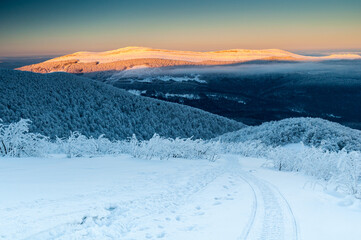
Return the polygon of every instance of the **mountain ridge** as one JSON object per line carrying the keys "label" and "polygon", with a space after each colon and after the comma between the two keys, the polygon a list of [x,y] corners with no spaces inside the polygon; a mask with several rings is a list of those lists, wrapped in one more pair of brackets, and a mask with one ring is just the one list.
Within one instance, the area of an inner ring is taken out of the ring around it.
{"label": "mountain ridge", "polygon": [[101,52],[91,52],[81,51],[48,60],[44,62],[36,64],[24,66],[16,69],[23,71],[29,71],[41,73],[45,73],[61,71],[72,73],[84,73],[110,71],[122,71],[136,66],[143,65],[153,68],[188,65],[194,66],[223,65],[247,62],[256,60],[275,61],[318,61],[342,59],[361,59],[361,56],[356,54],[334,54],[327,56],[318,57],[301,55],[279,49],[265,49],[261,50],[241,49],[233,49],[217,51],[203,52],[156,49],[141,47],[126,47],[114,50]]}

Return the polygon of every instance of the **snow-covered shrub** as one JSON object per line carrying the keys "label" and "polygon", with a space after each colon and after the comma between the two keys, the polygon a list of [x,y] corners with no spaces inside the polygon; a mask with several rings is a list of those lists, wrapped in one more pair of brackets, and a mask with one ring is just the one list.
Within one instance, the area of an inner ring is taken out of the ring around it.
{"label": "snow-covered shrub", "polygon": [[291,171],[302,172],[315,177],[323,179],[327,181],[336,173],[337,165],[337,160],[340,154],[336,152],[332,152],[318,148],[312,147],[307,147],[302,145],[298,148],[278,147],[274,148],[269,151],[266,157],[273,163],[274,168],[280,171]]}
{"label": "snow-covered shrub", "polygon": [[267,153],[265,156],[270,162],[272,167],[280,171],[294,171],[303,173],[323,180],[336,186],[336,188],[350,194],[361,196],[361,152],[355,151],[348,152],[345,150],[334,152],[322,149],[321,148],[309,147],[301,145],[301,146],[297,148],[279,147],[268,149]]}
{"label": "snow-covered shrub", "polygon": [[64,141],[65,148],[65,152],[66,152],[68,158],[74,157],[89,156],[96,155],[96,146],[94,141],[81,134],[78,132],[71,132],[69,138]]}
{"label": "snow-covered shrub", "polygon": [[34,133],[29,133],[29,126],[31,122],[30,120],[21,119],[19,122],[13,123],[6,125],[0,122],[0,155],[5,156],[15,157],[32,156],[39,156],[43,154],[45,148],[48,143],[48,139],[40,134]]}
{"label": "snow-covered shrub", "polygon": [[87,137],[78,132],[71,132],[69,137],[64,139],[59,138],[52,140],[41,135],[28,132],[29,120],[21,120],[21,121],[7,125],[0,124],[0,151],[2,155],[6,155],[14,157],[29,156],[37,156],[41,154],[49,153],[66,154],[68,158],[77,157],[90,157],[102,155],[113,155],[125,153],[129,154],[137,158],[153,159],[154,158],[164,159],[175,158],[184,158],[207,159],[211,161],[215,160],[220,150],[219,142],[213,142],[205,141],[200,139],[194,140],[190,138],[183,139],[179,138],[174,139],[162,137],[156,134],[150,140],[138,140],[134,134],[131,139],[120,141],[111,141],[102,135],[99,138]]}
{"label": "snow-covered shrub", "polygon": [[356,196],[361,197],[361,152],[354,151],[349,153],[341,152],[338,159],[337,168],[337,174],[333,175],[332,181],[336,183],[338,187],[347,192]]}
{"label": "snow-covered shrub", "polygon": [[178,138],[174,139],[168,138],[163,138],[156,134],[149,140],[138,141],[134,135],[129,142],[130,147],[128,148],[130,151],[129,153],[134,157],[150,159],[155,158],[163,159],[176,158],[184,158],[207,159],[211,161],[217,160],[216,159],[219,151],[217,142],[212,142],[201,140],[202,139],[193,140],[190,138],[184,139]]}
{"label": "snow-covered shrub", "polygon": [[87,137],[78,132],[71,132],[69,138],[65,139],[60,139],[58,138],[55,142],[58,147],[57,153],[66,153],[68,158],[77,157],[92,157],[102,155],[114,155],[123,153],[127,152],[127,145],[125,141],[111,141],[102,135],[97,138]]}

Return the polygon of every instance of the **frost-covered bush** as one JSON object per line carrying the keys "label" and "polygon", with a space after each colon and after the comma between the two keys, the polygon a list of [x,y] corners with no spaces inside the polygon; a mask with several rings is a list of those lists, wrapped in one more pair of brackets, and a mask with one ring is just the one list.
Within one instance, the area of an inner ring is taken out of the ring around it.
{"label": "frost-covered bush", "polygon": [[178,138],[174,139],[168,138],[163,138],[156,134],[149,140],[141,141],[137,140],[134,135],[129,142],[130,147],[128,148],[130,151],[129,153],[134,157],[150,159],[155,158],[165,159],[174,158],[186,158],[207,159],[211,161],[215,161],[217,157],[219,151],[219,147],[217,142],[212,142],[201,140],[202,139],[193,140],[190,138],[184,139]]}
{"label": "frost-covered bush", "polygon": [[282,147],[268,148],[264,157],[268,159],[268,165],[280,171],[290,171],[301,172],[307,175],[309,175],[333,184],[342,191],[351,194],[361,196],[361,152],[357,151],[349,151],[344,150],[336,152],[314,147],[308,147],[300,144],[297,148]]}
{"label": "frost-covered bush", "polygon": [[29,133],[29,126],[31,122],[30,120],[21,119],[19,122],[13,123],[7,125],[0,122],[0,156],[20,157],[27,156],[39,156],[43,154],[45,147],[48,143],[48,139],[40,134],[34,133]]}
{"label": "frost-covered bush", "polygon": [[273,167],[280,171],[293,171],[306,173],[308,175],[314,176],[328,181],[336,172],[338,159],[342,153],[332,152],[318,148],[312,147],[308,147],[300,144],[302,145],[296,148],[280,147],[273,148],[269,150],[266,156],[268,160],[272,161]]}
{"label": "frost-covered bush", "polygon": [[138,140],[134,134],[130,139],[119,141],[111,141],[102,135],[98,138],[88,137],[78,132],[71,132],[68,138],[52,140],[41,135],[28,132],[30,121],[21,119],[19,122],[6,125],[0,123],[0,154],[3,156],[19,157],[26,156],[37,156],[50,153],[65,154],[70,158],[77,157],[91,157],[105,155],[129,154],[137,158],[153,159],[154,158],[164,159],[175,158],[186,158],[207,159],[214,162],[220,150],[220,146],[219,142],[212,142],[199,139],[194,140],[190,138],[178,138],[174,139],[162,137],[156,134],[150,140]]}
{"label": "frost-covered bush", "polygon": [[92,138],[88,138],[78,132],[71,132],[71,133],[68,139],[64,140],[63,145],[64,143],[64,150],[66,153],[68,158],[74,157],[89,156],[94,156],[99,154],[97,147],[97,145],[96,140]]}
{"label": "frost-covered bush", "polygon": [[290,118],[284,120],[269,122],[263,124],[259,126],[253,126],[244,128],[238,131],[225,134],[217,139],[219,139],[224,142],[236,142],[259,141],[265,145],[275,147],[289,144],[302,142],[308,146],[312,146],[332,151],[338,151],[343,149],[349,151],[361,151],[361,131],[349,128],[333,122],[317,118]]}
{"label": "frost-covered bush", "polygon": [[55,142],[49,142],[49,144],[57,146],[56,147],[54,152],[59,153],[65,153],[68,158],[77,157],[91,157],[105,155],[115,155],[123,153],[128,153],[129,144],[125,141],[111,141],[102,135],[97,138],[89,137],[89,138],[85,136],[78,132],[71,132],[69,138],[63,139],[57,138]]}
{"label": "frost-covered bush", "polygon": [[338,158],[337,169],[337,174],[335,174],[331,180],[336,183],[338,187],[345,191],[349,193],[357,196],[361,198],[361,152],[354,151],[349,153],[343,152],[341,154]]}
{"label": "frost-covered bush", "polygon": [[211,161],[215,161],[219,152],[219,147],[215,141],[215,143],[202,140],[182,139],[178,138],[174,139],[161,137],[156,134],[149,140],[138,140],[135,135],[130,139],[119,141],[110,141],[102,136],[96,139],[91,137],[89,138],[77,132],[73,132],[68,139],[57,139],[55,145],[58,147],[56,151],[58,153],[65,153],[69,158],[76,157],[90,157],[104,155],[129,154],[135,158],[152,159],[186,158],[207,159]]}

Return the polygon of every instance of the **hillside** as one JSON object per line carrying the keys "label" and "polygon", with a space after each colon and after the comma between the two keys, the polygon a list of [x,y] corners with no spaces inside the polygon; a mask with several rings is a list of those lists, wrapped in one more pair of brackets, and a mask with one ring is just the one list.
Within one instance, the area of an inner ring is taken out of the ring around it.
{"label": "hillside", "polygon": [[336,123],[321,119],[315,118],[291,118],[278,121],[268,122],[258,126],[253,126],[247,127],[235,132],[225,134],[218,138],[225,142],[234,142],[259,141],[267,145],[274,146],[280,146],[289,144],[302,142],[308,146],[320,147],[327,150],[337,151],[344,149],[350,151],[361,151],[361,131],[349,128]]}
{"label": "hillside", "polygon": [[189,107],[133,95],[125,91],[99,82],[65,73],[40,74],[10,70],[0,69],[0,118],[5,122],[13,122],[23,118],[33,121],[30,131],[38,132],[50,137],[67,137],[71,131],[78,131],[87,136],[92,136],[96,137],[102,134],[111,139],[123,139],[129,137],[134,133],[141,139],[149,139],[155,133],[168,137],[182,137],[209,138],[244,127],[244,125],[232,120]]}
{"label": "hillside", "polygon": [[19,70],[46,73],[57,71],[63,71],[71,73],[82,73],[114,71],[121,71],[132,68],[136,66],[159,67],[186,65],[202,66],[207,65],[221,65],[239,63],[258,60],[273,61],[319,61],[333,59],[357,59],[361,58],[358,54],[342,54],[319,57],[305,56],[278,49],[252,50],[244,49],[235,49],[219,51],[205,52],[182,51],[155,49],[140,47],[127,47],[111,51],[101,52],[79,52],[59,57],[40,63],[26,66],[19,68]]}

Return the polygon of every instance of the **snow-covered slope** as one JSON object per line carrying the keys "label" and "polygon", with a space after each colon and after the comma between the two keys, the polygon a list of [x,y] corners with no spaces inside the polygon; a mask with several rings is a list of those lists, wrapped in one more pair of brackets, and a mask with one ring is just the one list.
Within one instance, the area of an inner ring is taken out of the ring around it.
{"label": "snow-covered slope", "polygon": [[127,47],[111,51],[101,52],[78,52],[49,60],[47,62],[74,60],[78,60],[80,62],[93,62],[97,61],[100,63],[106,63],[123,60],[147,58],[160,59],[167,59],[194,62],[199,62],[212,60],[213,61],[238,61],[259,59],[269,57],[286,57],[303,58],[303,56],[278,49],[252,50],[242,49],[234,49],[221,51],[205,52],[182,51],[172,50],[153,49],[141,47]]}
{"label": "snow-covered slope", "polygon": [[49,60],[47,62],[75,60],[82,62],[91,62],[108,63],[123,60],[148,58],[157,59],[167,59],[193,62],[212,61],[228,61],[230,62],[247,61],[268,58],[289,58],[310,60],[350,58],[360,58],[360,56],[356,54],[335,54],[323,57],[315,57],[305,56],[278,49],[248,50],[250,49],[234,49],[219,51],[204,52],[184,51],[170,50],[156,49],[141,47],[126,47],[115,50],[102,52],[78,52]]}
{"label": "snow-covered slope", "polygon": [[328,150],[337,151],[342,149],[354,151],[361,151],[361,131],[349,128],[333,122],[317,118],[290,118],[278,121],[266,122],[259,126],[253,126],[247,127],[235,132],[227,133],[219,137],[222,141],[229,142],[244,142],[257,140],[267,145],[274,146],[280,146],[289,144],[302,142],[307,145],[310,146],[320,147]]}
{"label": "snow-covered slope", "polygon": [[200,110],[189,107],[133,95],[123,90],[98,82],[89,79],[77,77],[67,73],[55,73],[46,75],[34,73],[0,69],[0,118],[6,122],[13,122],[23,118],[32,120],[31,131],[38,132],[51,137],[64,137],[69,135],[71,131],[78,131],[85,135],[97,137],[102,134],[111,139],[123,139],[136,134],[138,138],[151,138],[154,133],[169,137],[182,137],[209,138],[244,127],[241,123]]}
{"label": "snow-covered slope", "polygon": [[0,174],[0,240],[17,239],[51,240],[60,239],[101,239],[128,240],[132,239],[209,240],[263,239],[276,240],[284,239],[315,240],[337,240],[341,239],[356,240],[361,236],[360,200],[331,190],[325,191],[320,187],[311,187],[314,180],[301,174],[278,172],[260,167],[265,160],[235,156],[224,156],[216,162],[197,159],[171,159],[167,161],[135,159],[127,155],[123,156],[69,159],[64,157],[7,159],[0,158],[0,169],[7,169]]}
{"label": "snow-covered slope", "polygon": [[357,59],[361,58],[358,54],[342,54],[319,57],[305,56],[278,49],[253,50],[241,49],[235,49],[219,51],[205,52],[182,51],[155,49],[140,47],[127,47],[111,51],[101,52],[79,52],[55,58],[38,64],[30,65],[19,68],[19,70],[45,73],[57,71],[64,71],[72,73],[84,73],[106,71],[120,71],[138,66],[157,67],[184,65],[219,65],[237,63],[258,60],[268,60],[272,61],[276,60],[297,61],[319,61],[333,59]]}

